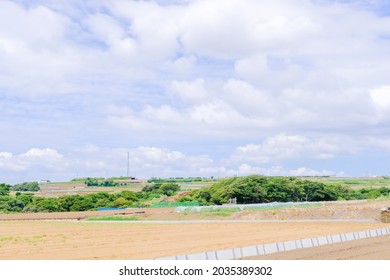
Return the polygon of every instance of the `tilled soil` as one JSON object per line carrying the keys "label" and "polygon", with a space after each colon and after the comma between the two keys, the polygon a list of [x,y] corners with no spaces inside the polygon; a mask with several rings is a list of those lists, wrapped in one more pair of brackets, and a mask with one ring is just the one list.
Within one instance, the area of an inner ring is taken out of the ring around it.
{"label": "tilled soil", "polygon": [[[133,209],[113,211],[96,211],[61,213],[42,213],[4,214],[0,215],[0,259],[35,259],[39,260],[64,259],[102,259],[106,260],[117,259],[150,259],[160,257],[194,253],[298,239],[388,227],[390,224],[380,223],[380,209],[389,205],[390,200],[380,200],[376,201],[351,201],[324,203],[322,206],[305,208],[295,207],[284,209],[248,210],[233,213],[177,213],[174,208],[142,209]],[[279,255],[282,260],[292,258],[299,259],[351,259],[355,258],[372,259],[390,259],[384,251],[390,252],[389,240],[384,237],[361,240],[357,243],[351,242],[291,252]],[[89,217],[106,216],[136,217],[141,221],[161,221],[161,223],[103,222],[84,221]],[[342,219],[359,221],[368,220],[376,222],[346,222]],[[164,221],[183,221],[183,223],[164,224]],[[303,222],[282,222],[299,220]],[[280,257],[269,255],[271,259]],[[270,220],[280,222],[264,222]]]}
{"label": "tilled soil", "polygon": [[378,223],[338,222],[239,222],[208,222],[164,224],[158,223],[104,222],[64,221],[0,221],[0,259],[7,260],[26,259],[45,260],[86,259],[90,260],[97,259],[109,260],[116,259],[146,259],[240,247],[261,244],[340,233],[352,232],[387,227],[388,224]]}

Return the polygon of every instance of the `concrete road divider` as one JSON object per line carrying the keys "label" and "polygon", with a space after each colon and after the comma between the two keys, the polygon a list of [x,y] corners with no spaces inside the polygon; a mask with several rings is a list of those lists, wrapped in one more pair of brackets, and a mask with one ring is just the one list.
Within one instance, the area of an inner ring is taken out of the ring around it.
{"label": "concrete road divider", "polygon": [[238,259],[276,253],[281,252],[314,247],[362,239],[386,235],[390,235],[390,228],[381,228],[372,230],[338,234],[295,240],[291,240],[283,242],[277,242],[273,243],[227,249],[183,255],[155,258],[155,260],[227,260]]}

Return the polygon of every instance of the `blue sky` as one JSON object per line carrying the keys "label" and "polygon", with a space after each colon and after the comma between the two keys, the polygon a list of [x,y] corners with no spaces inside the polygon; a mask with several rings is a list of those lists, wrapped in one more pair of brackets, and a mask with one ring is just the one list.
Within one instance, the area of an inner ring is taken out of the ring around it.
{"label": "blue sky", "polygon": [[282,0],[268,1],[244,0],[131,1],[127,0],[99,1],[16,1],[0,0],[0,169],[0,181],[11,183],[44,179],[56,181],[89,176],[126,176],[127,152],[131,155],[131,174],[138,177],[213,176],[217,177],[250,174],[279,175],[327,175],[342,176],[389,175],[388,160],[390,153],[390,83],[388,77],[390,68],[390,4],[383,0],[339,1]]}

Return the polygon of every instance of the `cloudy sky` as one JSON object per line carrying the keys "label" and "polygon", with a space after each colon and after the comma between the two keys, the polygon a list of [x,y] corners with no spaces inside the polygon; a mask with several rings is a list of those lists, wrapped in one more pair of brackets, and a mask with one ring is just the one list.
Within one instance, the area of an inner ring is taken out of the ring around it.
{"label": "cloudy sky", "polygon": [[274,175],[326,175],[347,176],[390,175],[390,3],[385,0],[157,0],[148,1],[116,0],[105,1],[0,0],[0,182],[14,183],[44,179],[55,181],[91,176],[105,177],[127,175],[127,153],[130,157],[130,175],[142,178],[188,176],[225,176],[255,174]]}

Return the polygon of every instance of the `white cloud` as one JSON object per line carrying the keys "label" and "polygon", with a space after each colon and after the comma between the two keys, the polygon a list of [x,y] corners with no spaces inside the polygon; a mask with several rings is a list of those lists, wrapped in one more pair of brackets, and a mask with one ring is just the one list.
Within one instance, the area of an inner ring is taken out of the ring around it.
{"label": "white cloud", "polygon": [[205,83],[204,79],[195,79],[197,80],[191,82],[183,81],[173,81],[171,87],[172,93],[176,95],[182,99],[183,100],[192,103],[201,103],[206,101],[209,97],[209,93],[208,93],[206,88],[205,87]]}
{"label": "white cloud", "polygon": [[228,176],[245,176],[249,175],[258,174],[266,176],[346,176],[345,172],[341,171],[323,170],[317,170],[305,167],[301,167],[293,169],[289,169],[278,165],[267,167],[262,167],[243,163],[234,168],[224,168],[226,167],[212,168],[204,172],[207,174],[216,174],[221,177]]}
{"label": "white cloud", "polygon": [[233,107],[241,114],[245,116],[259,117],[264,116],[268,117],[273,115],[275,110],[276,102],[270,96],[265,93],[254,87],[250,84],[243,81],[234,79],[229,79],[225,84],[223,88],[225,92],[222,98]]}
{"label": "white cloud", "polygon": [[333,137],[329,137],[329,139],[315,138],[311,139],[301,135],[292,135],[281,134],[267,138],[260,144],[250,144],[236,148],[230,160],[232,162],[243,162],[260,164],[271,163],[279,163],[286,160],[299,159],[314,159],[321,160],[334,158],[334,157],[347,154],[355,154],[359,148],[358,147],[357,143],[352,141],[341,145],[340,143],[340,139],[334,139]]}
{"label": "white cloud", "polygon": [[40,149],[36,148],[33,148],[28,151],[24,153],[18,155],[14,155],[9,152],[0,152],[0,170],[2,169],[14,172],[31,172],[38,171],[38,173],[44,170],[61,170],[65,167],[65,163],[63,161],[63,155],[59,154],[56,150],[49,148]]}
{"label": "white cloud", "polygon": [[[150,170],[164,164],[164,174],[192,172],[227,174],[254,172],[269,174],[296,172],[311,172],[309,164],[287,168],[287,162],[298,159],[319,165],[332,159],[386,153],[390,135],[385,125],[389,121],[390,104],[388,83],[390,36],[390,19],[351,2],[341,4],[336,1],[276,0],[271,2],[251,0],[199,0],[179,2],[147,1],[67,1],[63,3],[37,0],[22,4],[6,0],[0,2],[0,107],[1,131],[12,138],[1,141],[0,166],[9,170],[66,170],[70,172],[123,173],[123,150],[112,148],[118,146],[144,147],[139,150],[132,148],[142,171]],[[66,151],[68,146],[85,147],[84,151]],[[328,168],[312,168],[319,174]],[[55,142],[56,148],[39,149],[30,147],[52,147]],[[357,165],[351,159],[350,169]]]}
{"label": "white cloud", "polygon": [[293,40],[299,40],[303,34],[312,32],[315,28],[309,18],[304,16],[306,8],[305,4],[298,7],[289,1],[274,1],[272,3],[267,3],[249,0],[244,2],[242,1],[232,0],[221,2],[213,0],[214,1],[195,1],[184,14],[182,21],[183,33],[181,37],[181,41],[186,48],[193,52],[208,56],[226,59],[232,59],[254,54],[260,51],[266,51],[277,45],[284,44],[291,44]]}
{"label": "white cloud", "polygon": [[376,107],[380,109],[385,109],[390,107],[390,86],[381,86],[383,87],[376,88],[370,91],[370,96]]}
{"label": "white cloud", "polygon": [[139,1],[115,1],[107,7],[116,15],[120,17],[125,18],[131,22],[128,28],[131,33],[137,38],[137,42],[140,49],[138,55],[144,60],[152,63],[171,56],[175,54],[176,49],[179,47],[177,39],[179,33],[178,18],[181,12],[181,8],[162,7],[153,2]]}
{"label": "white cloud", "polygon": [[55,150],[50,148],[41,149],[33,148],[21,155],[19,156],[25,158],[34,159],[41,158],[47,160],[53,160],[62,159],[60,158],[64,157]]}
{"label": "white cloud", "polygon": [[[168,66],[172,68],[173,72],[173,74],[177,77],[183,77],[190,76],[191,78],[193,71],[194,73],[196,68],[197,58],[193,55],[186,55],[188,56],[183,56],[176,59],[172,62],[170,61],[168,62]],[[176,82],[178,81],[173,81],[173,85]]]}
{"label": "white cloud", "polygon": [[310,168],[302,167],[300,168],[299,168],[292,170],[291,170],[287,173],[292,176],[345,176],[345,173],[341,171],[336,173],[334,171],[326,170],[314,170]]}
{"label": "white cloud", "polygon": [[13,154],[8,152],[0,152],[0,158],[3,160],[11,159],[13,156]]}
{"label": "white cloud", "polygon": [[0,170],[10,171],[14,172],[23,171],[25,168],[22,164],[16,161],[13,154],[9,152],[0,152]]}
{"label": "white cloud", "polygon": [[170,151],[166,149],[164,149],[153,147],[138,147],[135,152],[140,156],[144,158],[145,160],[155,162],[175,162],[183,159],[185,156],[181,153],[177,151]]}

